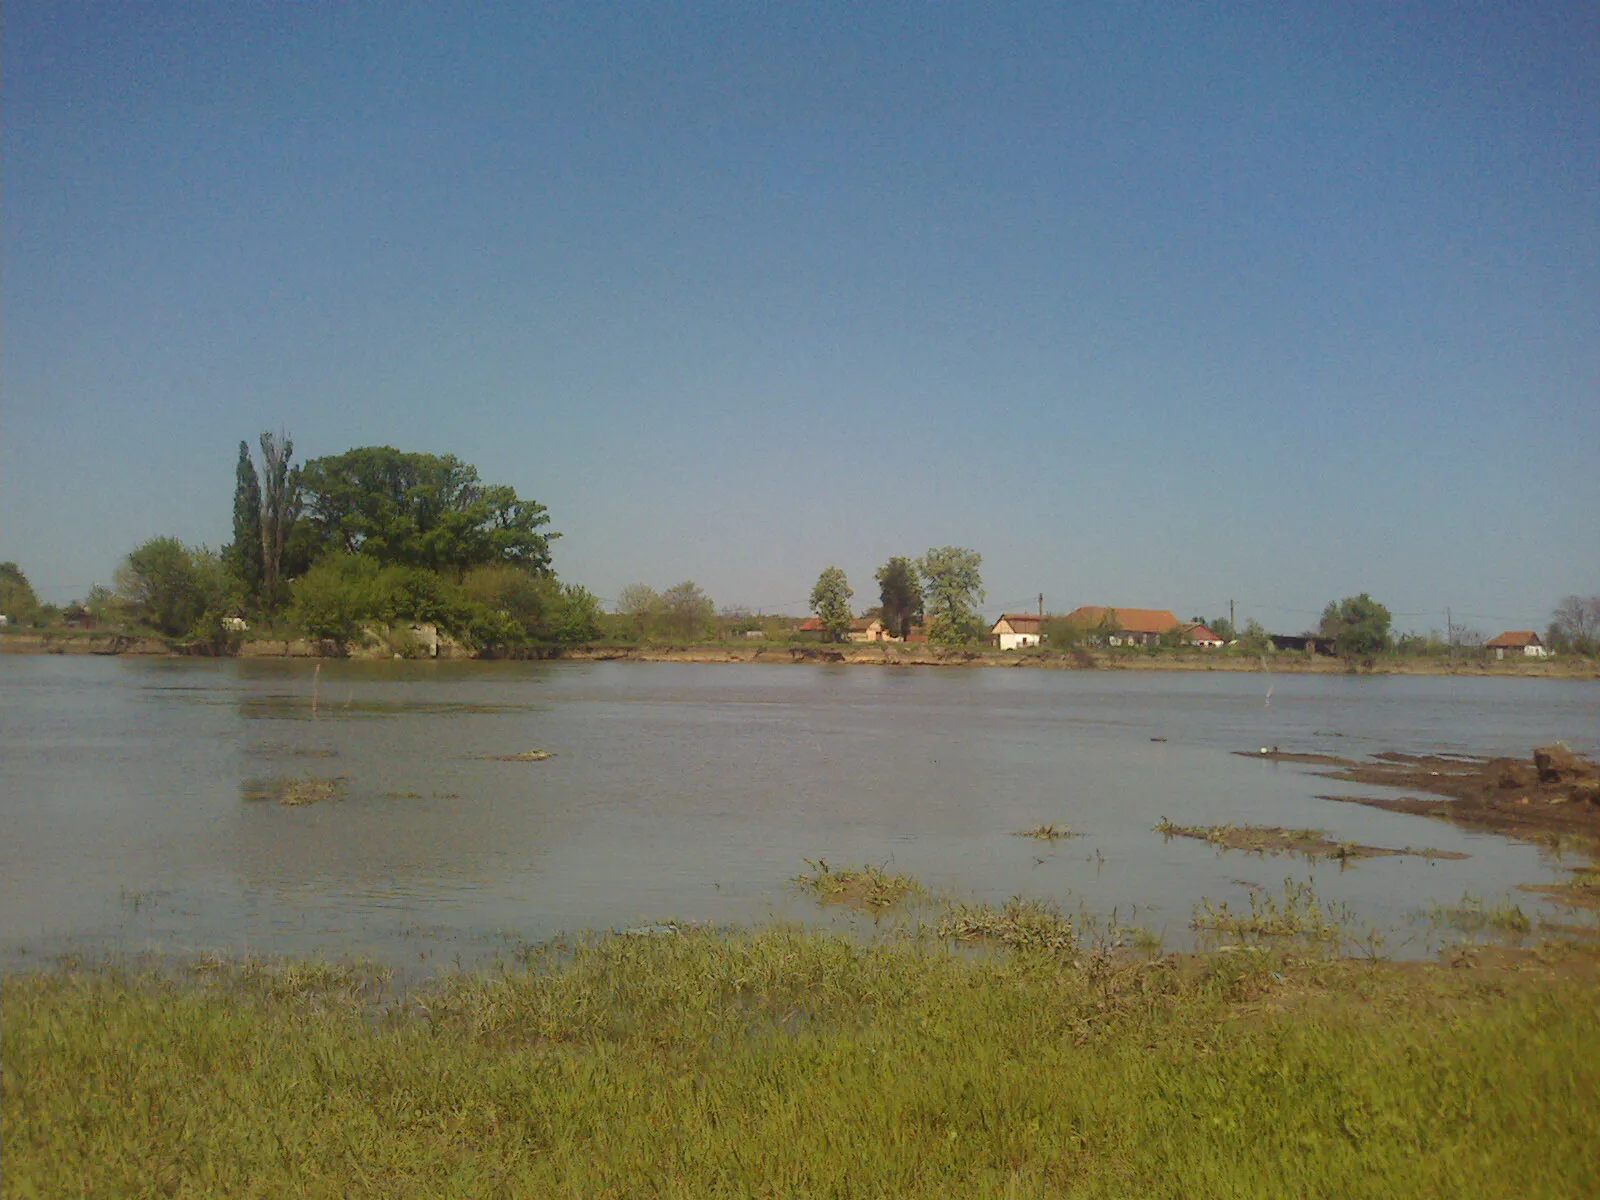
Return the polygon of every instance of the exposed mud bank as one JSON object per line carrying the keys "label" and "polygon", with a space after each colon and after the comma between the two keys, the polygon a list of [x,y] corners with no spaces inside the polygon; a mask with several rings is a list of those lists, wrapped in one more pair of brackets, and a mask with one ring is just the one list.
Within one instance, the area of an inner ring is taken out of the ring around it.
{"label": "exposed mud bank", "polygon": [[1445,819],[1463,826],[1543,842],[1571,838],[1585,844],[1592,854],[1600,848],[1600,768],[1560,745],[1537,748],[1527,760],[1460,755],[1420,755],[1386,752],[1364,762],[1327,755],[1240,752],[1244,757],[1333,768],[1319,773],[1332,780],[1427,793],[1394,797],[1327,795],[1325,799],[1361,804],[1386,810]]}

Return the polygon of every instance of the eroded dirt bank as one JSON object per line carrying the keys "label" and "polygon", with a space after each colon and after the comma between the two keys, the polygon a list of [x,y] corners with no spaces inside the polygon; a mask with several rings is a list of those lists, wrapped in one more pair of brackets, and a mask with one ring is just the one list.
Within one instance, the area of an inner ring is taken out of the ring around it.
{"label": "eroded dirt bank", "polygon": [[1324,799],[1361,804],[1396,812],[1447,819],[1459,825],[1539,841],[1573,837],[1593,852],[1600,849],[1600,768],[1560,744],[1537,748],[1525,759],[1456,755],[1421,755],[1387,751],[1363,762],[1331,755],[1278,752],[1239,752],[1244,757],[1330,768],[1319,773],[1332,780],[1426,793],[1397,796],[1326,795]]}

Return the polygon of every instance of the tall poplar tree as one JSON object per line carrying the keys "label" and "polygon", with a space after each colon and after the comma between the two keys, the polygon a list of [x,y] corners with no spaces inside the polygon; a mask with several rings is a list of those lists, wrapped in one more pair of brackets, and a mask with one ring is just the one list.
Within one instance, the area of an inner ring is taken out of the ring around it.
{"label": "tall poplar tree", "polygon": [[299,470],[292,468],[293,442],[286,433],[263,432],[259,437],[263,457],[264,477],[262,482],[261,535],[263,570],[263,600],[270,607],[282,602],[284,591],[280,577],[284,546],[301,508]]}
{"label": "tall poplar tree", "polygon": [[229,549],[228,564],[243,585],[247,598],[256,602],[261,595],[263,578],[262,497],[259,479],[247,441],[240,440],[233,510],[233,542]]}

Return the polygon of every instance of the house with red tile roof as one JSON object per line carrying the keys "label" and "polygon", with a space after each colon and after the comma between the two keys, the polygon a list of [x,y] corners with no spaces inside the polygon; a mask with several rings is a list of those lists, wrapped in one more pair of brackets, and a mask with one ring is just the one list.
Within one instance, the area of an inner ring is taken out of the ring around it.
{"label": "house with red tile roof", "polygon": [[1504,659],[1509,655],[1515,657],[1547,657],[1548,651],[1535,631],[1506,631],[1485,643],[1485,648],[1493,652],[1495,659]]}
{"label": "house with red tile roof", "polygon": [[1212,649],[1222,648],[1225,644],[1219,636],[1203,623],[1193,622],[1182,625],[1181,633],[1184,641],[1199,648]]}
{"label": "house with red tile roof", "polygon": [[1115,608],[1104,606],[1082,606],[1067,614],[1065,619],[1091,631],[1103,631],[1107,644],[1114,646],[1131,645],[1152,646],[1158,644],[1161,636],[1177,630],[1181,624],[1171,611],[1133,608]]}

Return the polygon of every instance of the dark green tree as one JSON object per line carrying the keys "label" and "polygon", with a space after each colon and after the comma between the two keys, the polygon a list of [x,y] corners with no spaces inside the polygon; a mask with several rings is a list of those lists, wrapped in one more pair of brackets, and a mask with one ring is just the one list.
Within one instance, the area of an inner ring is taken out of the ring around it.
{"label": "dark green tree", "polygon": [[298,479],[306,501],[306,514],[321,552],[338,551],[366,555],[386,564],[424,567],[459,578],[472,567],[495,564],[512,565],[541,574],[550,571],[550,541],[560,535],[540,530],[550,521],[543,505],[519,499],[512,487],[482,484],[475,468],[450,456],[403,452],[387,446],[360,448],[307,462]]}
{"label": "dark green tree", "polygon": [[1390,648],[1391,615],[1387,609],[1364,593],[1330,603],[1323,612],[1320,624],[1321,636],[1333,638],[1336,652],[1351,663],[1360,661],[1370,665],[1377,656]]}
{"label": "dark green tree", "polygon": [[890,633],[904,640],[909,637],[913,624],[924,613],[924,600],[916,566],[909,558],[893,557],[877,571],[875,578],[880,587],[881,618]]}
{"label": "dark green tree", "polygon": [[980,573],[981,555],[973,550],[951,546],[930,549],[917,564],[923,582],[928,618],[929,641],[936,644],[955,645],[966,643],[984,631],[975,607],[985,596]]}
{"label": "dark green tree", "polygon": [[247,442],[240,440],[233,508],[233,540],[225,553],[226,562],[239,581],[247,598],[255,602],[262,592],[264,568],[264,548],[262,534],[262,517],[263,501],[259,478]]}
{"label": "dark green tree", "polygon": [[830,566],[821,572],[810,596],[810,606],[824,625],[828,640],[836,642],[844,641],[848,634],[853,615],[849,602],[853,595],[845,573],[842,569]]}
{"label": "dark green tree", "polygon": [[40,606],[32,586],[18,565],[10,561],[0,563],[0,615],[5,615],[9,620],[20,624],[31,621]]}

